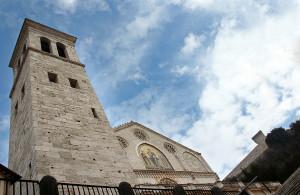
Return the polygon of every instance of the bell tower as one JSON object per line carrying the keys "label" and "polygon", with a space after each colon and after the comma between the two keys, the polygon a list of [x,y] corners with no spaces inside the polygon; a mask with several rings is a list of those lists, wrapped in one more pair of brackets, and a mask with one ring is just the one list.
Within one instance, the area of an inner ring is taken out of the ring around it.
{"label": "bell tower", "polygon": [[72,36],[28,19],[25,19],[20,33],[9,65],[13,70],[13,85],[10,93],[11,103],[11,119],[9,149],[9,167],[25,178],[30,179],[40,179],[45,175],[52,175],[59,181],[96,184],[116,184],[122,181],[135,182],[133,171],[125,154],[114,135],[103,109],[93,89],[85,71],[85,65],[80,62],[75,49],[76,38]]}

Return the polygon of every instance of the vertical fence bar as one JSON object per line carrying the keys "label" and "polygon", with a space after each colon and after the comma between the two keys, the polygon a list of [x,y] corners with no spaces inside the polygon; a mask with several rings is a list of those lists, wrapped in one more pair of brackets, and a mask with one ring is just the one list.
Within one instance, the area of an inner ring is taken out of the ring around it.
{"label": "vertical fence bar", "polygon": [[74,185],[70,185],[72,186],[73,194],[75,195],[76,193],[75,192]]}
{"label": "vertical fence bar", "polygon": [[88,195],[91,195],[90,190],[88,185],[87,187]]}
{"label": "vertical fence bar", "polygon": [[19,195],[22,195],[22,181],[19,181],[20,186],[19,191]]}
{"label": "vertical fence bar", "polygon": [[67,183],[66,188],[67,186],[68,195],[72,195],[70,193],[69,186]]}
{"label": "vertical fence bar", "polygon": [[104,191],[103,188],[100,188],[102,192],[102,195],[104,195]]}
{"label": "vertical fence bar", "polygon": [[65,194],[64,191],[64,187],[63,186],[65,185],[61,184],[60,187],[61,185],[62,193],[64,195]]}
{"label": "vertical fence bar", "polygon": [[32,185],[33,195],[35,195],[35,183],[32,183]]}
{"label": "vertical fence bar", "polygon": [[98,187],[96,187],[97,193],[99,195],[100,195]]}
{"label": "vertical fence bar", "polygon": [[28,182],[24,183],[26,184],[26,195],[29,195],[28,184]]}
{"label": "vertical fence bar", "polygon": [[81,194],[79,186],[75,186],[77,187],[78,195],[80,195]]}
{"label": "vertical fence bar", "polygon": [[15,195],[15,183],[13,183],[13,195]]}
{"label": "vertical fence bar", "polygon": [[8,181],[4,181],[5,183],[5,195],[8,195]]}
{"label": "vertical fence bar", "polygon": [[83,194],[85,195],[85,191],[83,186],[81,186],[83,191]]}

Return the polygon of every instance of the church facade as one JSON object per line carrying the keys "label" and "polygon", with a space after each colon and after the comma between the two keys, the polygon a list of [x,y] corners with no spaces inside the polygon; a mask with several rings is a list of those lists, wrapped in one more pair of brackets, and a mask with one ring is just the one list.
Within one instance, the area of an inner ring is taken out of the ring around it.
{"label": "church facade", "polygon": [[218,179],[218,177],[209,166],[200,153],[190,149],[166,137],[147,127],[136,122],[130,122],[114,128],[114,132],[123,150],[125,151],[131,165],[138,181],[137,184],[178,184],[176,183],[185,184],[210,184],[215,183]]}
{"label": "church facade", "polygon": [[40,179],[46,175],[53,175],[58,181],[67,182],[97,184],[105,185],[117,184],[122,181],[126,181],[134,185],[171,184],[190,184],[213,183],[218,180],[217,174],[213,172],[200,153],[192,150],[138,123],[132,122],[112,128],[87,76],[85,69],[85,65],[81,63],[76,53],[75,44],[76,38],[65,33],[30,20],[25,19],[9,65],[13,71],[13,86],[10,93],[11,103],[11,119],[9,149],[9,168],[19,174],[25,179]]}

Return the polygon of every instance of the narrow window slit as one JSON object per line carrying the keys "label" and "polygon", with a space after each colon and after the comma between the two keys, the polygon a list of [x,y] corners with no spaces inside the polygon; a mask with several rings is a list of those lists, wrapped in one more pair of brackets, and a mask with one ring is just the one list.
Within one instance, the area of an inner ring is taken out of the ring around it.
{"label": "narrow window slit", "polygon": [[94,118],[98,118],[97,112],[96,112],[95,108],[91,108]]}
{"label": "narrow window slit", "polygon": [[14,109],[15,111],[15,117],[18,113],[18,102],[17,102]]}
{"label": "narrow window slit", "polygon": [[22,97],[21,95],[22,99],[23,99],[25,95],[25,84],[24,84],[21,90],[21,91]]}
{"label": "narrow window slit", "polygon": [[24,44],[23,47],[22,53],[24,54],[25,53],[27,48],[26,44]]}

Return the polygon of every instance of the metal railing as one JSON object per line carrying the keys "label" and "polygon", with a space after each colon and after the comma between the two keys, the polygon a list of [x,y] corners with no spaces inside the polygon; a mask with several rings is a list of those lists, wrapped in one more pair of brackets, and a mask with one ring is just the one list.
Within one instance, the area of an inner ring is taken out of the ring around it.
{"label": "metal railing", "polygon": [[81,184],[63,183],[59,183],[57,184],[58,190],[60,195],[119,195],[118,188],[119,187],[103,186],[91,185]]}
{"label": "metal railing", "polygon": [[[39,195],[39,181],[31,180],[24,180],[12,181],[0,178],[0,195],[35,195]],[[1,193],[2,190],[2,194]]]}
{"label": "metal railing", "polygon": [[[55,183],[55,188],[57,189],[58,195],[172,195],[177,193],[174,193],[174,188],[169,187],[165,188],[155,188],[153,185],[153,188],[135,187],[131,188],[130,184],[128,184],[130,189],[132,193],[124,192],[122,188],[115,186],[111,186],[89,185],[85,184],[63,183]],[[40,185],[42,182],[34,180],[21,180],[13,181],[2,179],[0,177],[0,195],[45,195],[40,193],[40,188],[42,188],[42,185]],[[213,195],[209,189],[186,189],[182,188],[184,195]],[[224,192],[224,195],[235,195],[239,192],[233,192],[226,191],[228,192]]]}

